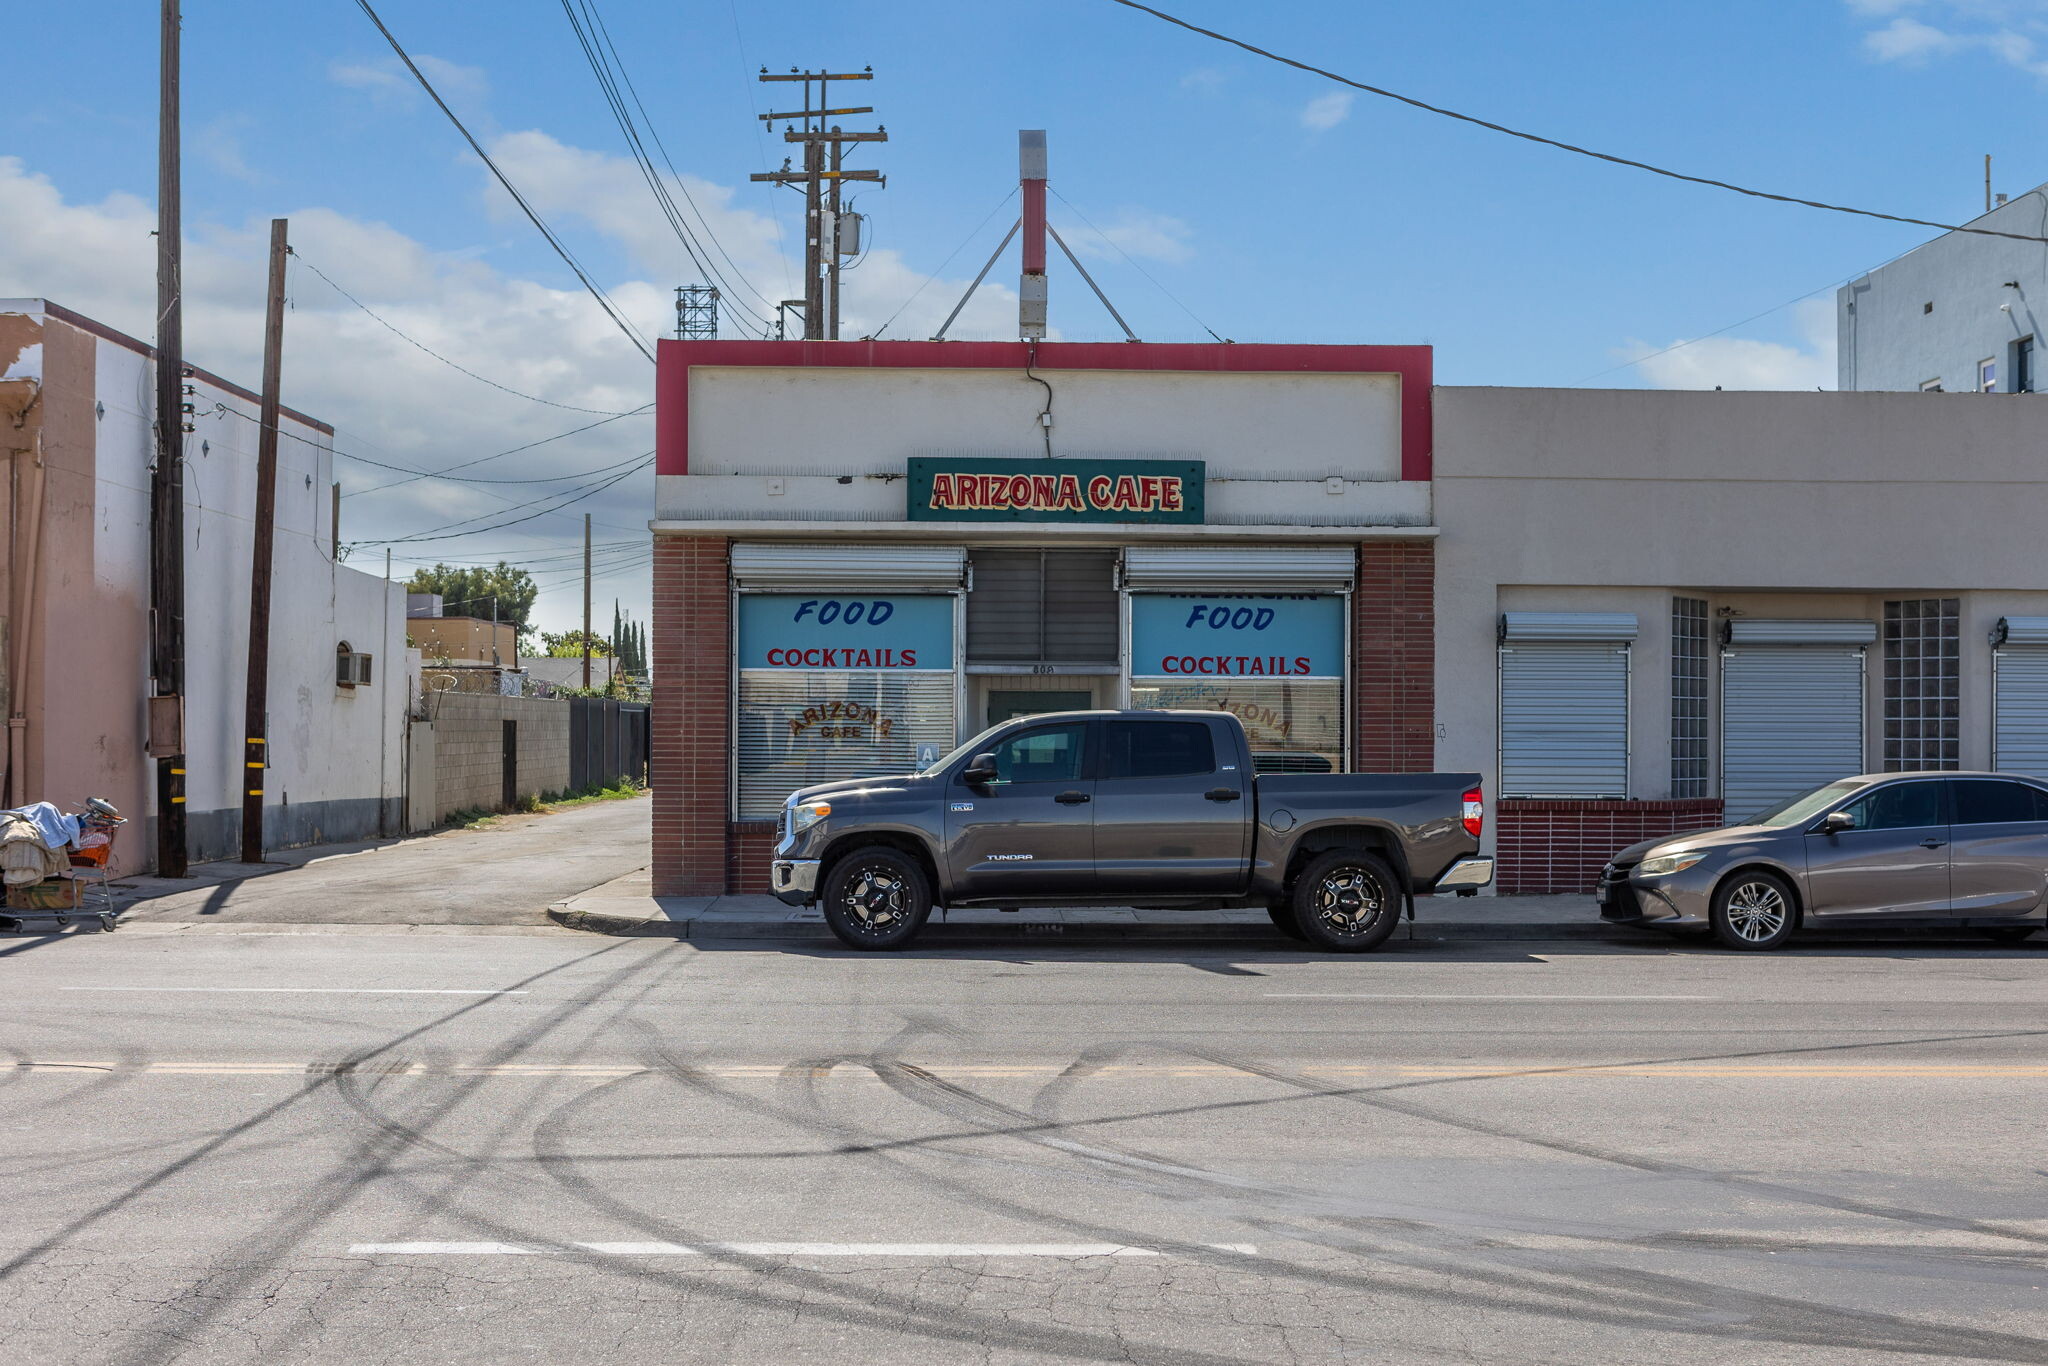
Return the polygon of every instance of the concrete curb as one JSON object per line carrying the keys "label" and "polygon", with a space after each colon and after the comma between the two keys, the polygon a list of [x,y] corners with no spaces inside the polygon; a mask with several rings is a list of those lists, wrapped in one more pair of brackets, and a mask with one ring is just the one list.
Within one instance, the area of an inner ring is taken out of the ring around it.
{"label": "concrete curb", "polygon": [[[1251,943],[1305,948],[1264,924],[1203,922],[1192,917],[1187,925],[1106,922],[1076,925],[1019,919],[1002,923],[949,924],[935,919],[919,934],[922,942],[1012,941],[1085,943],[1094,941],[1135,939],[1181,942]],[[565,901],[547,907],[547,918],[566,928],[611,936],[665,938],[696,941],[741,940],[838,943],[822,920],[781,920],[758,915],[706,916],[670,921],[576,909]],[[1419,920],[1404,924],[1394,938],[1412,941],[1586,940],[1624,944],[1654,944],[1662,941],[1655,933],[1597,924],[1531,922],[1500,924]]]}

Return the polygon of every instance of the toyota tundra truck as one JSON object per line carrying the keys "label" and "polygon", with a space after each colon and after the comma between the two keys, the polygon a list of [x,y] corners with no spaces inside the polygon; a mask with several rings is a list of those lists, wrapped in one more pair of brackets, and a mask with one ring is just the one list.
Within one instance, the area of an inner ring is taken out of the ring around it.
{"label": "toyota tundra truck", "polygon": [[863,950],[898,949],[914,939],[935,907],[1119,906],[1197,910],[1263,906],[1281,933],[1331,952],[1364,952],[1385,942],[1416,895],[1447,891],[1473,894],[1492,880],[1492,860],[1478,855],[1485,806],[1478,774],[1258,773],[1242,722],[1227,711],[1130,710],[1040,714],[997,724],[919,772],[825,783],[792,793],[781,812],[771,873],[774,895],[791,906],[821,904],[828,926],[846,945]]}

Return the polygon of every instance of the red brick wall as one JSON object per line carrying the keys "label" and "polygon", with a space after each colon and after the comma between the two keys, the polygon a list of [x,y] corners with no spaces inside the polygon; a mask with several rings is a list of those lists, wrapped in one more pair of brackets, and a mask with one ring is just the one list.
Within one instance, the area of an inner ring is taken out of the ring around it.
{"label": "red brick wall", "polygon": [[1360,545],[1358,581],[1353,600],[1354,769],[1365,772],[1426,772],[1434,770],[1434,545],[1429,542],[1368,542]]}
{"label": "red brick wall", "polygon": [[769,866],[775,842],[775,824],[771,822],[733,823],[729,828],[729,847],[726,889],[729,893],[748,895],[766,894],[770,889]]}
{"label": "red brick wall", "polygon": [[722,538],[658,535],[654,538],[652,665],[653,888],[656,895],[718,895],[728,884],[728,825],[730,609],[728,542]]}
{"label": "red brick wall", "polygon": [[1510,799],[1500,801],[1492,814],[1496,829],[1497,887],[1502,894],[1590,893],[1605,862],[1621,849],[1641,841],[1715,827],[1722,823],[1722,803],[1717,799],[1651,801]]}

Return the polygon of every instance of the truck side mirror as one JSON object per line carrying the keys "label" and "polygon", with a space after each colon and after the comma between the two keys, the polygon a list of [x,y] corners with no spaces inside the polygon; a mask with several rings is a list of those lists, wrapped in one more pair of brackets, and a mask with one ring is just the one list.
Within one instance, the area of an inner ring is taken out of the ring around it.
{"label": "truck side mirror", "polygon": [[996,757],[993,752],[985,752],[974,756],[961,773],[962,780],[972,786],[984,786],[996,781],[998,776]]}
{"label": "truck side mirror", "polygon": [[1821,829],[1824,833],[1836,834],[1855,829],[1856,824],[1854,816],[1846,811],[1834,811],[1825,816],[1821,824]]}

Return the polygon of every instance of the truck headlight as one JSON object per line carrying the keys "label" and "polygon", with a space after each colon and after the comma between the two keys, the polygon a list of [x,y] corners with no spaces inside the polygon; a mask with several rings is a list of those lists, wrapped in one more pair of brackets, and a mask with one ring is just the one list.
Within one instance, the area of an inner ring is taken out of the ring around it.
{"label": "truck headlight", "polygon": [[831,814],[830,802],[810,802],[793,806],[791,812],[791,833],[802,833]]}
{"label": "truck headlight", "polygon": [[1640,864],[1638,870],[1642,875],[1654,877],[1674,874],[1693,867],[1707,856],[1707,851],[1696,851],[1647,858]]}

